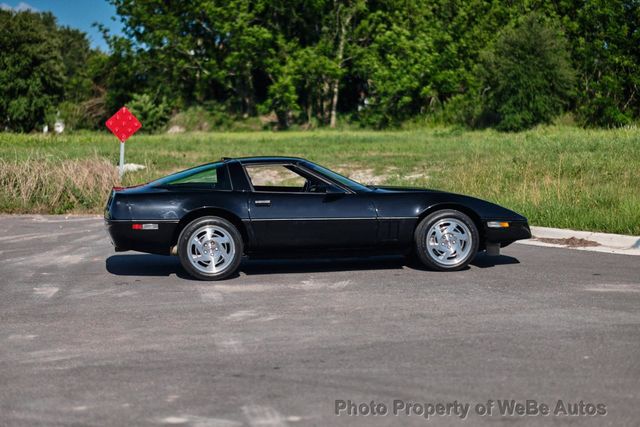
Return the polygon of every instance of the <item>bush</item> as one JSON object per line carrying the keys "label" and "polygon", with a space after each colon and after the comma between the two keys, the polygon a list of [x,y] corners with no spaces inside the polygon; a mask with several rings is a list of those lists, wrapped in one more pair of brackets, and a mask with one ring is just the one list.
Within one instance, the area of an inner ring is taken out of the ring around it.
{"label": "bush", "polygon": [[175,126],[183,129],[186,131],[211,131],[228,130],[233,128],[234,118],[229,114],[224,106],[219,104],[209,103],[204,106],[194,106],[178,113],[171,118],[168,125],[169,129]]}
{"label": "bush", "polygon": [[158,100],[155,99],[148,94],[136,94],[128,104],[128,107],[131,111],[138,119],[142,124],[141,130],[148,132],[155,132],[161,129],[166,124],[170,117],[170,107],[165,98]]}
{"label": "bush", "polygon": [[567,107],[573,97],[575,76],[570,63],[567,43],[558,25],[535,13],[529,13],[517,24],[506,28],[493,44],[481,54],[479,66],[479,75],[482,85],[483,119],[494,125],[500,130],[511,131],[523,130],[542,123],[549,123]]}
{"label": "bush", "polygon": [[598,94],[587,102],[582,105],[578,108],[578,112],[582,121],[585,125],[605,127],[617,127],[629,125],[633,120],[629,111],[623,112],[615,103],[615,101],[608,96],[603,96]]}

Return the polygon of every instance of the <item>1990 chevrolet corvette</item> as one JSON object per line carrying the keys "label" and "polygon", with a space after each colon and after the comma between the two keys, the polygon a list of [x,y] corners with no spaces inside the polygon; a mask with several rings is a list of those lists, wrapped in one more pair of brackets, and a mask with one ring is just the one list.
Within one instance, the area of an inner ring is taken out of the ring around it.
{"label": "1990 chevrolet corvette", "polygon": [[432,190],[363,185],[307,160],[288,157],[253,157],[222,160],[176,173],[141,186],[112,189],[105,211],[105,222],[116,251],[132,250],[157,254],[177,254],[184,269],[194,277],[205,280],[220,280],[237,270],[243,255],[277,257],[305,254],[361,253],[365,251],[414,253],[424,265],[434,270],[447,271],[462,269],[472,261],[478,251],[486,250],[489,255],[499,255],[499,249],[517,240],[531,237],[527,219],[521,215],[492,203],[467,196]]}

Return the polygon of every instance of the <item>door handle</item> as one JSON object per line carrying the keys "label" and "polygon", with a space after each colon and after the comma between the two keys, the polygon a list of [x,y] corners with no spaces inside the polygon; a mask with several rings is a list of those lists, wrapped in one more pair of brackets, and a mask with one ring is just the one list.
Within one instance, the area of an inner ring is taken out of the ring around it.
{"label": "door handle", "polygon": [[255,200],[254,203],[256,206],[260,206],[267,207],[271,206],[271,201],[269,200]]}

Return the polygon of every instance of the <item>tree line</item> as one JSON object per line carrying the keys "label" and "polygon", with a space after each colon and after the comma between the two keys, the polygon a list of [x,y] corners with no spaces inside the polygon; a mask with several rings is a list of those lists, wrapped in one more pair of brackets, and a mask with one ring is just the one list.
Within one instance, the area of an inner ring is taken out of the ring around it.
{"label": "tree line", "polygon": [[50,13],[0,11],[0,127],[12,131],[30,131],[61,117],[74,128],[99,128],[113,111],[125,104],[134,106],[148,130],[161,129],[173,113],[195,110],[235,119],[272,115],[278,128],[334,126],[340,121],[378,128],[396,126],[411,120],[515,131],[550,122],[566,112],[582,126],[620,126],[636,122],[640,114],[640,2],[636,0],[517,0],[506,2],[490,0],[224,0],[163,1],[111,0],[124,27],[124,36],[111,35],[106,28],[100,28],[109,46],[109,53],[91,49],[85,33],[58,25]]}

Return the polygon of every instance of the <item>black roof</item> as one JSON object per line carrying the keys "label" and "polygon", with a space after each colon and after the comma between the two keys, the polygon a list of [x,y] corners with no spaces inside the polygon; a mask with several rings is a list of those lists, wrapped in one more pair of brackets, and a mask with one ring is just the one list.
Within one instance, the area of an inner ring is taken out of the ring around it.
{"label": "black roof", "polygon": [[281,156],[255,156],[253,157],[241,157],[237,158],[223,157],[222,160],[225,161],[238,161],[242,163],[263,163],[286,162],[297,162],[306,161],[305,159],[297,157]]}

